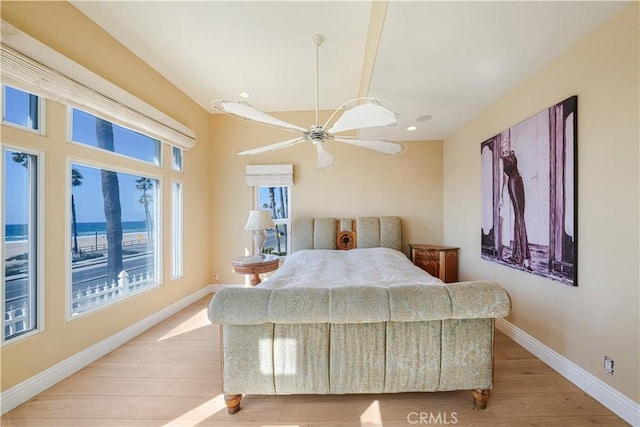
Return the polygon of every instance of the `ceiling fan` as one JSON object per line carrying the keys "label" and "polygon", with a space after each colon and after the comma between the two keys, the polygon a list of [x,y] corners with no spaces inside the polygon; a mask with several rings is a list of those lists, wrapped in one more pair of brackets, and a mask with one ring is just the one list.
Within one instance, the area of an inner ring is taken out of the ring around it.
{"label": "ceiling fan", "polygon": [[[235,155],[250,155],[272,151],[292,146],[305,141],[313,143],[317,151],[317,169],[323,169],[335,165],[335,160],[327,146],[326,141],[331,140],[350,144],[388,154],[399,154],[406,150],[406,144],[375,138],[364,138],[349,136],[337,136],[336,133],[365,128],[381,126],[395,126],[400,115],[387,107],[382,100],[372,97],[358,98],[348,101],[335,110],[324,125],[319,125],[319,46],[325,41],[322,35],[317,34],[312,37],[313,42],[316,47],[316,97],[315,124],[308,129],[281,120],[263,112],[245,102],[239,102],[221,99],[212,101],[211,105],[216,109],[230,115],[246,120],[302,134],[296,138],[252,149],[236,152]],[[342,115],[333,122],[334,117],[342,110]]]}

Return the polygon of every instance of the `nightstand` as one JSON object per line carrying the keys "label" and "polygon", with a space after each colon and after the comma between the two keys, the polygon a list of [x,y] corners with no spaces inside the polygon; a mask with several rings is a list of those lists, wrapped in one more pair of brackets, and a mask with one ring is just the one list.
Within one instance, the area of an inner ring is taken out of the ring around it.
{"label": "nightstand", "polygon": [[433,276],[439,278],[445,283],[458,282],[458,252],[459,248],[455,247],[432,245],[410,244],[410,256],[413,263]]}
{"label": "nightstand", "polygon": [[255,286],[261,282],[259,274],[270,272],[276,270],[279,266],[279,257],[276,255],[265,255],[263,256],[251,256],[239,257],[232,260],[232,264],[234,272],[240,274],[250,274],[251,276],[250,282],[251,286]]}

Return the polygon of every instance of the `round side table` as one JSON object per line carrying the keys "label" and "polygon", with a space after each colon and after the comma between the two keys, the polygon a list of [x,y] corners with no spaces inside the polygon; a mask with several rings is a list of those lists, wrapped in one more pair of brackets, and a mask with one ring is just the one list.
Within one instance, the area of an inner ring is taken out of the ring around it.
{"label": "round side table", "polygon": [[279,257],[276,255],[266,255],[262,256],[249,256],[234,258],[232,261],[233,271],[238,274],[250,274],[251,276],[250,282],[251,286],[255,286],[261,282],[259,274],[270,272],[276,270],[279,266]]}

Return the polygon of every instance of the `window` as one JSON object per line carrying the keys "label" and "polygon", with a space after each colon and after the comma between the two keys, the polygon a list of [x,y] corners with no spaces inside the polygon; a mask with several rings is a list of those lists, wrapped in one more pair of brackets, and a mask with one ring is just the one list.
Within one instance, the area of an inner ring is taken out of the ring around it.
{"label": "window", "polygon": [[[74,108],[72,111],[72,141],[109,151],[139,160],[156,165],[161,165],[161,145],[160,141],[110,122],[99,118],[93,115]],[[105,138],[100,138],[99,134],[108,133]]]}
{"label": "window", "polygon": [[246,165],[245,178],[247,184],[255,188],[255,209],[269,210],[276,227],[272,230],[267,230],[267,239],[263,248],[264,252],[281,256],[286,256],[290,249],[290,241],[288,234],[290,227],[290,206],[289,191],[293,183],[293,164],[275,164],[273,165]]}
{"label": "window", "polygon": [[3,90],[4,94],[3,99],[3,122],[33,130],[40,131],[41,127],[40,119],[41,115],[41,104],[38,96],[22,91],[9,86],[3,86]]}
{"label": "window", "polygon": [[159,285],[159,237],[158,210],[159,180],[72,162],[70,171],[71,199],[71,287],[71,314],[75,315],[124,297],[139,290]]}
{"label": "window", "polygon": [[267,230],[267,238],[263,247],[264,252],[281,256],[286,256],[289,250],[289,242],[288,233],[290,229],[289,208],[290,208],[289,197],[289,187],[285,186],[272,186],[268,187],[257,187],[257,209],[270,210],[272,218],[276,226],[275,229]]}
{"label": "window", "polygon": [[4,282],[4,301],[3,340],[7,341],[35,330],[39,328],[39,297],[38,292],[41,287],[39,283],[39,237],[41,232],[39,228],[38,187],[39,159],[38,155],[7,148],[2,148],[3,175],[2,180],[4,184],[2,189],[4,210],[2,214],[4,234],[4,266],[2,275]]}
{"label": "window", "polygon": [[[22,37],[31,58],[5,45],[0,45],[3,81],[16,82],[25,92],[3,86],[0,92],[4,124],[42,132],[44,115],[44,98],[52,99],[67,106],[69,135],[68,141],[92,147],[96,150],[79,150],[66,146],[61,150],[67,160],[67,190],[64,194],[52,187],[52,197],[63,197],[68,208],[65,248],[53,257],[55,262],[65,256],[69,280],[68,317],[78,316],[161,283],[162,264],[161,177],[171,174],[170,168],[159,168],[163,163],[164,143],[172,148],[172,167],[182,169],[182,149],[192,149],[196,142],[196,133],[171,117],[76,63],[39,44],[33,44],[30,37]],[[45,251],[36,238],[44,236],[43,227],[38,227],[36,208],[42,209],[36,198],[43,198],[44,192],[36,193],[36,173],[43,181],[43,154],[22,153],[21,149],[6,149],[17,154],[25,154],[29,188],[14,176],[5,175],[6,153],[4,146],[0,146],[0,188],[4,200],[0,203],[0,218],[3,222],[2,234],[23,233],[25,252],[12,261],[24,261],[18,271],[26,278],[28,295],[19,294],[33,304],[38,301],[35,290],[43,291],[43,280],[37,280],[36,272],[43,277],[43,258],[36,250]],[[10,223],[5,221],[18,206],[7,200],[13,190],[28,194],[29,218]],[[30,316],[20,328],[34,328],[38,319],[38,330],[43,328],[43,300],[40,294],[38,312],[33,309],[15,314]],[[6,294],[2,291],[2,304],[12,302],[8,285]],[[182,272],[182,241],[176,257]],[[6,273],[16,277],[5,264],[0,279],[4,281]],[[59,170],[61,157],[55,156],[55,169]],[[124,155],[138,162],[122,162]],[[94,87],[83,86],[80,81],[91,82]],[[176,228],[179,237],[176,242],[182,238],[182,228]],[[11,27],[12,32],[23,35],[18,29]],[[7,246],[13,237],[4,240]]]}
{"label": "window", "polygon": [[183,150],[178,147],[172,147],[172,169],[179,171],[183,171],[182,160],[182,151]]}
{"label": "window", "polygon": [[180,278],[183,274],[183,238],[182,233],[183,229],[182,214],[183,207],[182,196],[182,183],[174,180],[172,183],[172,246],[172,279]]}

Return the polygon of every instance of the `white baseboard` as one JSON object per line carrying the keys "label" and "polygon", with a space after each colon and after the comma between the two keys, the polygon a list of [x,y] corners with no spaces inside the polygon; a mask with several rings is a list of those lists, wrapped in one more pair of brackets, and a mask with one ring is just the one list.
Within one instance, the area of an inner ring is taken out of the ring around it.
{"label": "white baseboard", "polygon": [[[221,289],[223,285],[212,284],[153,314],[106,339],[87,348],[4,392],[0,396],[1,407],[0,414],[4,414],[95,361],[160,322],[207,295]],[[496,327],[504,333],[620,417],[633,426],[640,426],[640,405],[583,369],[504,319],[496,319]]]}
{"label": "white baseboard", "polygon": [[496,319],[496,327],[501,331],[581,389],[631,425],[636,427],[640,426],[640,405],[618,391],[592,374],[588,372],[509,322],[503,319]]}
{"label": "white baseboard", "polygon": [[4,414],[14,408],[54,385],[130,340],[158,323],[220,288],[220,285],[209,285],[147,317],[98,343],[91,346],[3,392],[0,396],[0,414]]}

